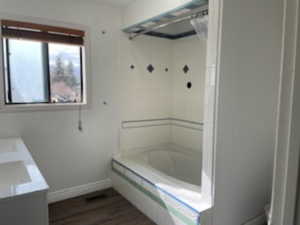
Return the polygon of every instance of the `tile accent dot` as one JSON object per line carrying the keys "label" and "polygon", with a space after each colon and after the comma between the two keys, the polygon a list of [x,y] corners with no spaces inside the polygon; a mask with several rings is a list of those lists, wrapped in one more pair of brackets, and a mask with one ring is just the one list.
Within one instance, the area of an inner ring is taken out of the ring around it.
{"label": "tile accent dot", "polygon": [[191,69],[187,66],[189,65],[185,65],[183,68],[183,71],[186,75],[189,71]]}
{"label": "tile accent dot", "polygon": [[147,68],[148,72],[152,73],[155,69],[153,65],[151,64],[149,64]]}

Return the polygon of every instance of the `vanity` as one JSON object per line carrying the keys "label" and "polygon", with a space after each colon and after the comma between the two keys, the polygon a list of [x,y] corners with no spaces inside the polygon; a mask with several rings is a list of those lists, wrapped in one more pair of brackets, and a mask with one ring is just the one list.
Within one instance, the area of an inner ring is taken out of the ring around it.
{"label": "vanity", "polygon": [[4,139],[0,139],[0,225],[48,225],[48,210],[47,197],[48,185],[41,173],[39,169],[21,138],[8,138]]}

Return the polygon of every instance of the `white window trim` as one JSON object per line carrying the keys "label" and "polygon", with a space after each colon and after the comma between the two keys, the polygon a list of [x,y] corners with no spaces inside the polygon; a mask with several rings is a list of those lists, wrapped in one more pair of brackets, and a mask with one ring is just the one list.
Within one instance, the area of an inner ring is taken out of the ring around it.
{"label": "white window trim", "polygon": [[91,78],[90,49],[91,44],[90,37],[90,28],[84,25],[75,24],[71,23],[67,23],[60,21],[50,20],[41,18],[31,17],[24,17],[10,14],[0,13],[0,19],[6,19],[24,21],[28,22],[54,26],[62,26],[75,29],[80,29],[86,32],[83,56],[84,63],[83,64],[83,78],[82,76],[83,84],[83,102],[79,103],[59,103],[24,104],[18,104],[14,105],[5,103],[4,67],[3,52],[2,34],[2,30],[0,28],[0,37],[1,41],[0,48],[0,113],[3,112],[42,111],[72,110],[76,110],[80,107],[83,109],[87,109],[90,105],[89,103],[91,99],[91,92],[90,88],[91,86],[89,81]]}

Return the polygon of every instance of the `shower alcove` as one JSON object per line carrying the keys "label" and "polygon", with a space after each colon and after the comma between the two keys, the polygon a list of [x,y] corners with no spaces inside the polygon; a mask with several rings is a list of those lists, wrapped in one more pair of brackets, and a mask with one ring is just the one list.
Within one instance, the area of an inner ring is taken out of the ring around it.
{"label": "shower alcove", "polygon": [[[208,2],[204,0],[171,3],[163,3],[163,7],[146,1],[136,2],[126,10],[123,33],[120,46],[120,72],[122,76],[121,85],[123,89],[122,122],[120,128],[120,151],[116,152],[112,164],[112,174],[113,186],[117,190],[145,214],[159,225],[191,225],[208,224],[208,217],[211,205],[210,198],[205,191],[210,189],[209,184],[202,176],[203,168],[210,164],[205,162],[203,151],[203,135],[205,131],[204,114],[207,40],[208,30]],[[138,9],[145,9],[149,4],[149,12],[143,12]]]}

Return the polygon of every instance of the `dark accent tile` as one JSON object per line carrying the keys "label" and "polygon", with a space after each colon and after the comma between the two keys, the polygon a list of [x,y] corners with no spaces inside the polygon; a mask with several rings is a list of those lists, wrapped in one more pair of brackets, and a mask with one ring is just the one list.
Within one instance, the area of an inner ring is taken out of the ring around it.
{"label": "dark accent tile", "polygon": [[183,71],[186,75],[189,71],[191,69],[187,66],[189,65],[185,65],[183,68]]}
{"label": "dark accent tile", "polygon": [[152,73],[155,69],[153,65],[151,64],[149,64],[147,68],[148,72]]}

